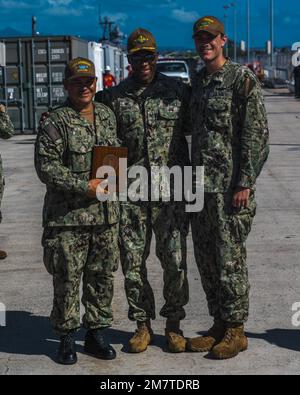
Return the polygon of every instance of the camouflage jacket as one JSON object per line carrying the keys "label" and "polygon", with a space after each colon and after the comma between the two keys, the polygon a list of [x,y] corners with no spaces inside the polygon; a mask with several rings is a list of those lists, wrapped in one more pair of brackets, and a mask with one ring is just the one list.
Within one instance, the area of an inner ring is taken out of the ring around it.
{"label": "camouflage jacket", "polygon": [[170,166],[179,165],[183,166],[189,164],[188,147],[185,136],[189,131],[185,129],[186,125],[185,118],[188,114],[187,108],[189,99],[189,91],[185,85],[158,73],[151,85],[143,90],[131,76],[119,85],[96,95],[96,100],[108,105],[115,113],[117,120],[118,137],[124,146],[129,148],[128,166],[139,165],[149,168],[151,166]]}
{"label": "camouflage jacket", "polygon": [[205,176],[205,191],[212,193],[223,193],[238,186],[254,188],[257,179],[268,156],[269,150],[268,142],[269,134],[266,111],[260,84],[255,75],[246,67],[235,64],[228,60],[222,69],[212,75],[208,75],[205,68],[199,73],[193,86],[192,96],[190,105],[191,113],[191,122],[193,126],[192,141],[192,162],[194,166],[204,166]]}
{"label": "camouflage jacket", "polygon": [[14,133],[14,127],[7,113],[8,112],[0,112],[0,137],[4,139],[8,139],[12,137]]}
{"label": "camouflage jacket", "polygon": [[116,124],[115,117],[111,110],[103,105],[95,103],[95,126],[92,125],[78,114],[67,101],[64,106],[52,111],[49,117],[42,124],[38,133],[35,148],[35,167],[40,180],[48,186],[44,204],[43,221],[43,227],[66,226],[95,226],[116,223],[119,219],[119,202],[100,202],[96,199],[87,198],[88,184],[92,167],[92,150],[95,145],[114,146],[120,146],[116,134]]}
{"label": "camouflage jacket", "polygon": [[[0,110],[0,138],[7,139],[11,138],[13,136],[14,132],[14,127],[11,121],[7,112],[1,112]],[[0,155],[0,179],[2,178],[2,159]],[[0,182],[2,182],[2,180],[0,180]]]}

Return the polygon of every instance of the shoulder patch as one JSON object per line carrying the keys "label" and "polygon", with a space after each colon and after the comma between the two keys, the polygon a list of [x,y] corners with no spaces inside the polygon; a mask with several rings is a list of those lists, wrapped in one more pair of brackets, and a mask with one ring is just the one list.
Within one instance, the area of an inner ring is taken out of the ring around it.
{"label": "shoulder patch", "polygon": [[253,89],[259,82],[256,76],[255,75],[248,67],[244,66],[240,66],[238,72],[238,74],[236,80],[238,94],[243,98],[247,98],[250,94]]}
{"label": "shoulder patch", "polygon": [[49,122],[45,129],[44,129],[48,136],[55,142],[59,139],[61,138],[61,136],[59,132],[55,126],[50,122]]}
{"label": "shoulder patch", "polygon": [[248,97],[252,90],[255,86],[256,82],[255,79],[251,78],[248,74],[248,76],[246,76],[242,89],[242,92],[241,92],[244,97]]}
{"label": "shoulder patch", "polygon": [[251,81],[249,77],[247,77],[245,81],[244,90],[244,92],[243,92],[246,97],[249,95],[251,88]]}

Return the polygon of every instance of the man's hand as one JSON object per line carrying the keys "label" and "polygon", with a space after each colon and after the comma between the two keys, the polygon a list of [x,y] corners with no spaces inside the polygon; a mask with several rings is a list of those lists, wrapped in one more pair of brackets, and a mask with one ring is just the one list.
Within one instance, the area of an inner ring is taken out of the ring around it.
{"label": "man's hand", "polygon": [[6,111],[6,107],[4,105],[0,104],[0,113],[5,113]]}
{"label": "man's hand", "polygon": [[248,188],[238,187],[235,192],[233,198],[233,203],[232,201],[233,207],[234,207],[239,209],[248,207],[249,199],[251,191],[252,190]]}
{"label": "man's hand", "polygon": [[[105,180],[101,179],[94,179],[89,181],[89,189],[87,195],[91,198],[96,198],[97,196],[97,192],[101,194],[108,194],[108,190],[104,189],[98,185]],[[99,186],[99,188],[97,187]]]}

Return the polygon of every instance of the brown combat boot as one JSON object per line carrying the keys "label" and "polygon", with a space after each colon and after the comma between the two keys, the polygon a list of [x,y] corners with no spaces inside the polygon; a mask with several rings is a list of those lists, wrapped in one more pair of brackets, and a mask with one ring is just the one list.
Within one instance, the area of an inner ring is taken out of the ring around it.
{"label": "brown combat boot", "polygon": [[7,257],[7,253],[5,251],[1,250],[0,251],[0,260],[5,260]]}
{"label": "brown combat boot", "polygon": [[147,322],[137,322],[138,327],[133,337],[130,339],[129,344],[129,352],[132,353],[141,353],[147,350],[148,345],[151,344],[153,337],[153,330],[152,332],[150,321],[145,321]]}
{"label": "brown combat boot", "polygon": [[178,321],[171,321],[167,320],[166,326],[165,333],[166,338],[169,351],[173,353],[180,353],[185,352],[186,348],[186,340],[183,335],[183,333],[180,329],[180,322]]}
{"label": "brown combat boot", "polygon": [[241,352],[246,351],[248,347],[248,340],[244,332],[244,326],[242,325],[237,326],[231,325],[227,325],[226,331],[223,340],[213,348],[211,352],[211,356],[216,359],[221,359],[221,360],[233,358]]}
{"label": "brown combat boot", "polygon": [[187,349],[188,351],[197,352],[208,352],[212,350],[214,346],[220,342],[223,339],[225,331],[225,325],[222,321],[216,320],[215,321],[213,327],[203,336],[190,339],[187,340]]}

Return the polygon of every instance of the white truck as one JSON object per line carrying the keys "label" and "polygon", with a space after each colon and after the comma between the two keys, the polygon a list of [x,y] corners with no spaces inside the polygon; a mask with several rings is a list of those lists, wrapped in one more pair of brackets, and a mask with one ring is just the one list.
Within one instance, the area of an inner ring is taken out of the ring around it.
{"label": "white truck", "polygon": [[159,59],[157,63],[157,71],[167,76],[174,78],[187,84],[191,83],[190,71],[188,65],[185,61],[181,60],[171,59]]}

